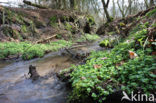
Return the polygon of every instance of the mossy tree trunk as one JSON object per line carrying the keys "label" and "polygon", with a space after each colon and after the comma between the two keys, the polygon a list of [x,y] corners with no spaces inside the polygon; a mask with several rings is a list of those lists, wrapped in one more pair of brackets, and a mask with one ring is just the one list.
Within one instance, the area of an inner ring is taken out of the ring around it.
{"label": "mossy tree trunk", "polygon": [[36,4],[26,0],[23,0],[23,3],[28,5],[42,9],[47,9],[48,7]]}

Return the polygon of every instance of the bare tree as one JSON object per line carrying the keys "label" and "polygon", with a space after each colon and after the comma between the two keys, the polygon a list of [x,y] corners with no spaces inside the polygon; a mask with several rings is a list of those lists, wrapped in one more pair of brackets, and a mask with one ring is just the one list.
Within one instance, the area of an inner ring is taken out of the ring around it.
{"label": "bare tree", "polygon": [[129,5],[128,9],[129,7],[129,13],[131,16],[132,12],[132,0],[128,0],[129,4]]}
{"label": "bare tree", "polygon": [[149,7],[148,2],[147,0],[144,0],[146,7],[146,9]]}
{"label": "bare tree", "polygon": [[116,6],[114,0],[112,0],[113,6],[113,17],[117,16],[116,15]]}
{"label": "bare tree", "polygon": [[[121,4],[120,2],[119,4],[119,0],[117,2],[117,4],[122,15],[122,17],[125,17],[126,15],[131,14],[132,10],[132,1],[130,0],[128,0],[128,6],[125,5],[125,0],[122,0]],[[128,12],[129,10],[129,13]]]}
{"label": "bare tree", "polygon": [[107,0],[107,3],[106,1],[105,3],[106,0],[101,0],[102,2],[104,11],[108,22],[111,22],[111,18],[109,14],[107,9],[109,4],[109,1],[111,0]]}

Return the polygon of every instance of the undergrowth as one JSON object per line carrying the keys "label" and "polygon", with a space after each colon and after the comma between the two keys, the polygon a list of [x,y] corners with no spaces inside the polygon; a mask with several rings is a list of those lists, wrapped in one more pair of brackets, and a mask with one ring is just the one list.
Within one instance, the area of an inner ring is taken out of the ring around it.
{"label": "undergrowth", "polygon": [[98,35],[94,34],[84,34],[86,35],[81,35],[81,37],[76,41],[79,42],[92,41],[94,41],[100,38]]}
{"label": "undergrowth", "polygon": [[[70,75],[71,78],[70,81],[72,84],[73,91],[69,97],[69,101],[71,102],[75,102],[75,101],[80,103],[84,102],[88,99],[90,98],[97,103],[97,102],[102,103],[103,103],[107,96],[115,92],[116,91],[123,90],[129,94],[133,91],[140,89],[142,89],[142,92],[147,93],[147,94],[152,92],[152,91],[156,89],[156,87],[155,80],[156,76],[154,73],[154,71],[156,67],[155,57],[150,55],[152,51],[153,51],[151,47],[144,47],[149,44],[145,42],[147,37],[147,31],[148,25],[146,25],[147,23],[140,25],[131,31],[129,37],[128,37],[122,42],[115,46],[111,51],[107,51],[93,52],[88,59],[84,65],[74,66],[68,69],[73,71]],[[138,55],[138,56],[132,59],[130,56],[129,51],[132,51]]]}
{"label": "undergrowth", "polygon": [[61,48],[68,46],[70,46],[72,43],[68,41],[62,40],[57,40],[59,41],[51,42],[48,44],[34,44],[27,42],[22,42],[18,43],[14,42],[8,42],[2,43],[1,41],[0,46],[0,59],[3,59],[8,57],[12,55],[22,55],[22,58],[25,60],[31,59],[36,57],[40,57],[45,56],[43,55],[47,52],[54,51],[56,51]]}

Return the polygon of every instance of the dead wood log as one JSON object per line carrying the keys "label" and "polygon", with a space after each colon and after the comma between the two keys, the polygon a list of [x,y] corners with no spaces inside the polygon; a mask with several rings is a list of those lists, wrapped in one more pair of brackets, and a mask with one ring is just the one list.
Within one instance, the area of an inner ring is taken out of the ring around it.
{"label": "dead wood log", "polygon": [[31,65],[30,64],[29,69],[28,76],[30,73],[30,77],[32,80],[36,80],[40,77],[37,71],[36,72],[36,67]]}
{"label": "dead wood log", "polygon": [[48,7],[41,5],[36,4],[29,1],[23,0],[23,4],[24,3],[28,5],[42,9],[48,9]]}
{"label": "dead wood log", "polygon": [[137,14],[128,16],[125,18],[120,19],[119,21],[128,20],[132,19],[133,18],[139,17],[140,16],[144,16],[150,11],[156,8],[156,6],[154,6],[150,8],[143,11],[138,12]]}
{"label": "dead wood log", "polygon": [[[120,33],[118,30],[119,27],[117,26],[121,26],[118,24],[122,22],[124,23],[126,24],[126,25],[126,27],[124,31],[123,29],[125,35],[126,33],[126,36],[131,28],[132,27],[138,23],[136,22],[138,22],[140,21],[135,19],[140,16],[141,17],[145,16],[148,12],[156,8],[156,6],[154,6],[146,10],[140,12],[134,15],[130,15],[124,18],[120,19],[118,19],[108,24],[108,23],[103,24],[97,31],[96,33],[100,35],[102,35],[106,33],[106,31],[109,32],[117,30],[117,33],[121,34]],[[127,24],[131,24],[129,25],[128,26]]]}

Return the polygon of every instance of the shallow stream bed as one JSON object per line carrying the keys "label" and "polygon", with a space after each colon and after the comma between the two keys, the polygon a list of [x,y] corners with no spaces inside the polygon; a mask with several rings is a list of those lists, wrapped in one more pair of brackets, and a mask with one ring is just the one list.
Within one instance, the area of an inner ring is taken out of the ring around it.
{"label": "shallow stream bed", "polygon": [[[68,56],[62,56],[57,53],[52,53],[54,54],[49,54],[42,58],[29,61],[9,62],[0,62],[0,103],[65,103],[67,92],[66,88],[65,83],[62,82],[58,80],[56,76],[51,73],[57,72],[61,69],[67,68],[70,67],[71,64],[75,64],[75,62]],[[38,79],[40,80],[32,81],[33,80],[27,78],[28,76],[28,71],[29,65],[33,65],[37,67],[37,72],[44,78]]]}
{"label": "shallow stream bed", "polygon": [[[77,60],[71,57],[71,55],[62,55],[62,53],[66,51],[65,50],[61,50],[58,52],[50,53],[46,55],[42,58],[39,58],[27,61],[19,61],[15,62],[11,61],[0,61],[0,103],[64,103],[66,102],[66,98],[68,95],[69,90],[68,92],[66,85],[62,82],[56,77],[55,73],[60,71],[61,70],[69,67],[73,64],[77,64],[82,60]],[[99,50],[101,49],[98,45],[99,42],[93,42],[95,43],[87,44],[86,45],[76,48],[72,49],[71,51],[75,53],[85,53],[90,52],[94,50]],[[36,66],[37,70],[37,71],[41,77],[41,78],[35,81],[32,81],[32,80],[28,78],[29,66],[30,65]]]}

